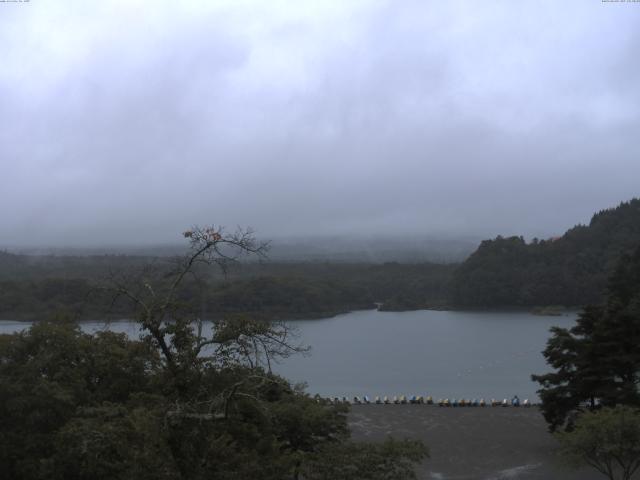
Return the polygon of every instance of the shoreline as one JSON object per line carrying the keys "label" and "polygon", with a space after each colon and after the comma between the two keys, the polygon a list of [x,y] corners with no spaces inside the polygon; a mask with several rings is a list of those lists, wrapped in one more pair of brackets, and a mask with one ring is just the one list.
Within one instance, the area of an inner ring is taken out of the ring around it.
{"label": "shoreline", "polygon": [[[515,313],[528,313],[532,315],[543,317],[557,317],[574,315],[580,312],[583,307],[577,306],[565,306],[555,305],[522,307],[518,306],[485,307],[477,306],[433,305],[424,305],[417,308],[398,308],[384,309],[384,303],[379,303],[369,308],[357,308],[299,313],[285,311],[277,312],[228,312],[213,316],[205,321],[211,321],[229,315],[247,315],[268,320],[297,321],[306,321],[331,319],[341,315],[358,312],[375,311],[383,313],[426,312],[450,312]],[[44,320],[38,318],[34,318],[33,314],[18,313],[10,315],[14,318],[0,318],[0,322],[18,322],[31,323]],[[76,321],[80,323],[106,321],[104,322],[129,321],[125,318],[110,320],[105,319],[98,313],[90,319],[83,316]]]}
{"label": "shoreline", "polygon": [[[266,317],[258,312],[247,312],[243,313],[233,312],[209,318],[203,321],[213,321],[228,315],[234,315],[239,314],[259,317],[261,316],[266,320],[293,321],[309,321],[331,319],[343,315],[360,312],[400,313],[425,311],[451,312],[508,313],[527,313],[539,317],[558,317],[578,314],[583,307],[565,307],[559,312],[555,310],[549,313],[542,312],[536,307],[532,308],[524,307],[503,307],[489,308],[475,307],[435,306],[415,309],[387,310],[380,308],[369,308],[320,312],[309,312],[308,314],[300,315],[294,313],[270,314]],[[108,323],[131,322],[135,321],[127,318],[107,319],[94,318],[76,319],[77,323]],[[44,319],[35,319],[29,316],[15,315],[15,318],[0,318],[0,323],[36,323]]]}

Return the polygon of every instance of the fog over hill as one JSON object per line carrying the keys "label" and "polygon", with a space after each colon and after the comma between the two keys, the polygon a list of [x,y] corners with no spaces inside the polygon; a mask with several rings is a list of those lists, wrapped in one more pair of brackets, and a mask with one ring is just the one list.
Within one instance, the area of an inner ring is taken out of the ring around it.
{"label": "fog over hill", "polygon": [[[341,262],[374,263],[392,262],[413,263],[423,262],[452,263],[463,261],[475,249],[482,239],[478,237],[434,237],[414,235],[410,236],[388,236],[378,237],[362,235],[363,236],[302,236],[278,238],[269,240],[269,249],[265,261],[288,262]],[[8,252],[33,256],[53,255],[62,256],[114,255],[155,256],[170,256],[184,253],[186,247],[178,243],[161,245],[110,245],[87,247],[37,247],[11,246],[7,248]]]}
{"label": "fog over hill", "polygon": [[468,236],[459,238],[449,237],[406,236],[400,237],[382,237],[366,236],[356,237],[337,236],[333,237],[302,237],[274,240],[269,253],[269,257],[274,260],[366,262],[400,262],[409,263],[424,262],[449,263],[462,261],[475,250],[481,239]]}

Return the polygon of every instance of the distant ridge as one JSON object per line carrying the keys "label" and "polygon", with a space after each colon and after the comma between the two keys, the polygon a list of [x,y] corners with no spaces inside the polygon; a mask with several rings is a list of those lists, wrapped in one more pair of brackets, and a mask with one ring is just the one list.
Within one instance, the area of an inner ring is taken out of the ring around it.
{"label": "distant ridge", "polygon": [[594,214],[588,226],[578,225],[568,230],[563,236],[545,240],[536,239],[528,243],[521,237],[500,237],[483,241],[475,252],[455,270],[451,285],[451,300],[454,305],[487,307],[506,306],[531,306],[554,305],[577,306],[600,302],[605,292],[607,278],[622,254],[629,253],[640,245],[640,199],[635,198],[614,208],[602,210]]}
{"label": "distant ridge", "polygon": [[0,249],[0,266],[15,265],[21,263],[22,257]]}

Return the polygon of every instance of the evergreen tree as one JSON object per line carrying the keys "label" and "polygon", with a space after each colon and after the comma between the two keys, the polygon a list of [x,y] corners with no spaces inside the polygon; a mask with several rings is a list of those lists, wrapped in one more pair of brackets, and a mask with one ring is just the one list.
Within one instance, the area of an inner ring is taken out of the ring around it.
{"label": "evergreen tree", "polygon": [[601,211],[595,214],[588,225],[579,225],[567,231],[563,236],[546,240],[536,240],[527,244],[522,237],[498,238],[482,242],[478,248],[454,273],[451,284],[451,300],[454,305],[490,307],[499,306],[539,306],[560,305],[573,306],[602,303],[608,277],[614,272],[618,260],[622,254],[629,254],[640,242],[640,198],[622,203],[615,208]]}
{"label": "evergreen tree", "polygon": [[585,409],[594,409],[600,406],[631,405],[640,405],[640,393],[638,389],[640,382],[640,247],[633,254],[623,256],[610,279],[606,304],[602,306],[588,306],[581,313],[575,327],[568,329],[554,327],[546,348],[543,353],[548,362],[556,371],[548,374],[531,376],[543,387],[539,390],[544,415],[552,430],[562,426],[572,427],[575,416]]}

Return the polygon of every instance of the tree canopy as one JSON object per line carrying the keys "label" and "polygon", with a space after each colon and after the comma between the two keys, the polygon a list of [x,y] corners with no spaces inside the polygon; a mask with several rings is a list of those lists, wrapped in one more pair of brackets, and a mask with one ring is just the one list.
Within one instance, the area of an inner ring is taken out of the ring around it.
{"label": "tree canopy", "polygon": [[533,375],[533,379],[541,384],[540,396],[545,417],[552,429],[564,426],[572,427],[574,417],[586,409],[592,410],[601,406],[630,405],[640,405],[640,393],[638,389],[640,382],[640,247],[633,254],[622,257],[609,281],[607,302],[599,306],[588,306],[580,313],[576,326],[570,329],[554,328],[543,354],[554,371],[543,375]]}
{"label": "tree canopy", "polygon": [[560,453],[564,462],[570,466],[575,467],[587,465],[597,470],[611,480],[630,480],[640,467],[640,410],[619,406],[585,414],[578,419],[574,430],[570,432],[560,432],[555,435],[560,442]]}
{"label": "tree canopy", "polygon": [[[109,331],[92,334],[83,333],[77,324],[64,317],[37,323],[21,333],[0,336],[0,463],[6,477],[19,480],[45,479],[253,479],[354,478],[348,473],[367,464],[367,478],[384,479],[402,472],[403,478],[413,478],[413,464],[428,454],[421,442],[389,440],[382,444],[350,443],[346,419],[347,407],[314,398],[271,371],[271,359],[301,351],[285,324],[267,323],[240,315],[217,320],[208,332],[191,302],[181,296],[181,284],[197,273],[193,266],[215,264],[223,268],[238,255],[263,251],[247,230],[228,234],[221,229],[196,227],[184,233],[191,245],[187,255],[161,267],[145,265],[137,274],[114,274],[102,289],[116,301],[128,301],[142,332],[138,341]],[[327,478],[328,470],[336,474]]]}
{"label": "tree canopy", "polygon": [[567,231],[563,236],[544,240],[535,239],[528,243],[521,237],[504,237],[483,241],[476,251],[455,271],[451,284],[451,301],[453,305],[490,307],[503,306],[537,306],[556,305],[579,306],[601,303],[608,279],[621,255],[631,253],[640,243],[640,199],[633,199],[612,209],[601,211],[593,215],[589,225],[579,225]]}

